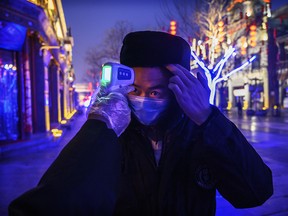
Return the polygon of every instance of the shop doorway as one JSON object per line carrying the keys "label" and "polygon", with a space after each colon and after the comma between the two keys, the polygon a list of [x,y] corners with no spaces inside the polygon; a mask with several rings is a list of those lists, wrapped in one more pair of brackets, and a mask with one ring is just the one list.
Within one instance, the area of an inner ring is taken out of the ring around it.
{"label": "shop doorway", "polygon": [[18,97],[17,72],[15,52],[13,51],[4,50],[0,49],[0,141],[5,140],[17,140],[19,136],[19,122]]}

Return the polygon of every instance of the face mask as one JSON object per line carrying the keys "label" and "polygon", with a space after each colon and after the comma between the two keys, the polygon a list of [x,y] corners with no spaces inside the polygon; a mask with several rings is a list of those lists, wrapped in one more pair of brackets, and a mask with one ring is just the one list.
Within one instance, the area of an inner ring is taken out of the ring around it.
{"label": "face mask", "polygon": [[144,125],[152,125],[156,123],[158,118],[163,111],[167,108],[169,103],[169,99],[160,99],[143,97],[131,95],[128,95],[128,97],[132,111],[137,118],[139,122],[143,124]]}

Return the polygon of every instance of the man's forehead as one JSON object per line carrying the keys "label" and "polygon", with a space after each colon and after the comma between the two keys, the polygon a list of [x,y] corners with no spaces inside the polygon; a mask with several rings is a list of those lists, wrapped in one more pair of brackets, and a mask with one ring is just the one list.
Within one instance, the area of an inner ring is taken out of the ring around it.
{"label": "man's forehead", "polygon": [[133,86],[137,88],[146,88],[151,90],[152,89],[166,89],[167,87],[167,83],[166,85],[163,83],[157,83],[159,84],[155,83],[146,84],[148,83],[142,83],[138,84],[134,83]]}
{"label": "man's forehead", "polygon": [[169,77],[171,74],[171,72],[165,68],[159,67],[146,67],[148,68],[142,67],[136,67],[132,69],[136,72],[135,73],[136,77],[143,78],[143,79],[148,78],[152,78],[156,79],[164,77]]}
{"label": "man's forehead", "polygon": [[145,70],[147,71],[139,71],[135,73],[135,79],[134,84],[135,84],[139,86],[145,85],[144,86],[150,85],[148,86],[164,85],[165,87],[165,83],[167,85],[169,77],[162,72],[158,71],[150,71]]}

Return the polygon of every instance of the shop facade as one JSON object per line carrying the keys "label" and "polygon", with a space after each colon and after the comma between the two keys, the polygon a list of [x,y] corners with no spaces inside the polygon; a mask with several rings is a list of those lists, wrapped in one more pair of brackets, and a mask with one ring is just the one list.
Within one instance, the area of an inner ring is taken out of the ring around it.
{"label": "shop facade", "polygon": [[273,20],[271,20],[271,25],[273,28],[273,39],[274,39],[277,50],[276,56],[277,56],[276,62],[277,78],[279,82],[278,85],[279,90],[278,105],[283,108],[287,110],[288,110],[288,11],[288,5],[284,5],[286,6],[281,7],[274,12],[273,16]]}
{"label": "shop facade", "polygon": [[72,55],[73,39],[69,30],[66,26],[61,1],[32,1],[6,0],[0,2],[0,113],[0,143],[5,144],[14,141],[28,139],[34,134],[48,133],[63,121],[70,118],[75,112],[75,108],[71,93],[73,96],[73,82],[75,78],[72,63]]}

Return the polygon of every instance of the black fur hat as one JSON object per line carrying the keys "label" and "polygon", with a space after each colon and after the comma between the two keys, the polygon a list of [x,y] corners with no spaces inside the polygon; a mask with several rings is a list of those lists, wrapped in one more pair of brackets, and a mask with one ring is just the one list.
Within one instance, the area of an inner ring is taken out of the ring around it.
{"label": "black fur hat", "polygon": [[123,40],[123,44],[121,49],[120,58],[120,63],[130,67],[148,67],[161,66],[169,64],[179,64],[186,68],[186,69],[190,70],[190,47],[188,43],[182,38],[178,36],[174,36],[168,33],[157,31],[138,31],[136,32],[132,32],[127,34]]}

